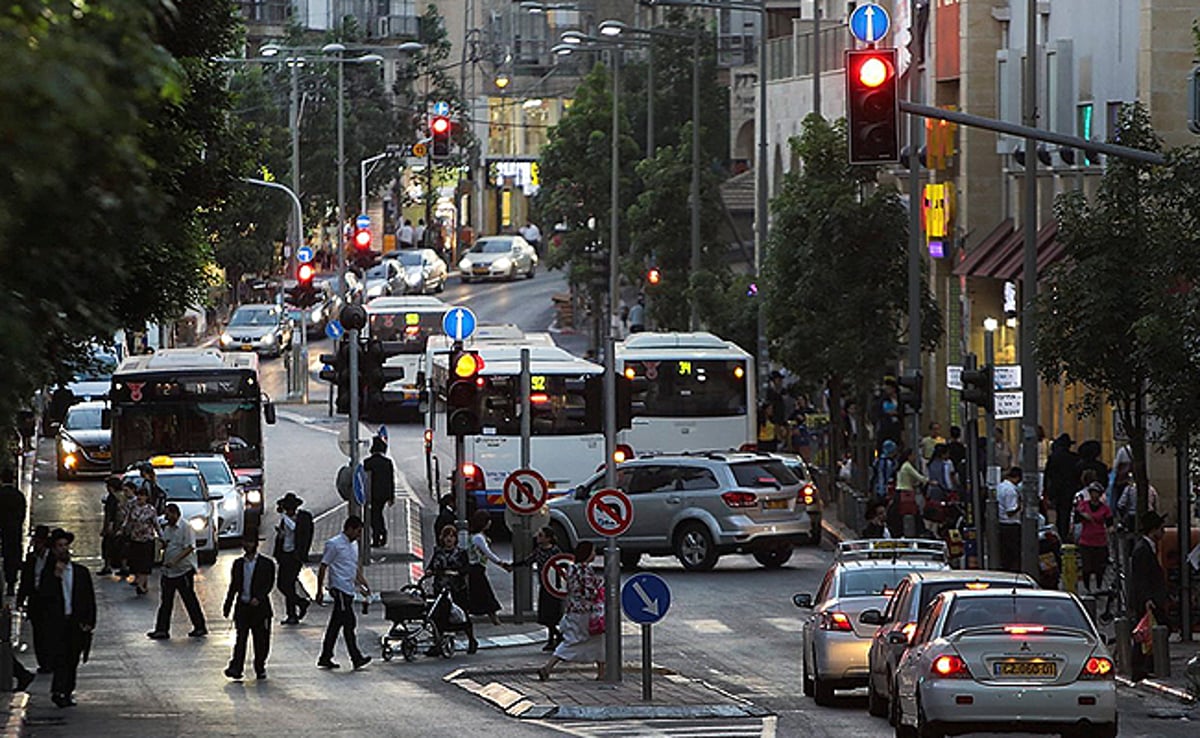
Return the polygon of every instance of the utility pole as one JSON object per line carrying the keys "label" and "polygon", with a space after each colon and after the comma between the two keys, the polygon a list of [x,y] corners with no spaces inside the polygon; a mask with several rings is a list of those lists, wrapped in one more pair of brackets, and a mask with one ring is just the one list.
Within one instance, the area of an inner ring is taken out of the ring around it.
{"label": "utility pole", "polygon": [[[1023,219],[1024,242],[1020,339],[1023,403],[1022,434],[1022,505],[1021,558],[1023,571],[1036,578],[1039,572],[1038,553],[1038,518],[1039,506],[1038,451],[1039,393],[1037,369],[1034,359],[1034,338],[1036,329],[1034,311],[1037,294],[1038,271],[1037,266],[1037,140],[1031,136],[1025,136],[1024,208]],[[1024,89],[1024,126],[1036,129],[1038,121],[1037,100],[1037,1],[1026,0],[1026,57]]]}
{"label": "utility pole", "polygon": [[[605,480],[606,487],[616,487],[615,451],[616,447],[616,386],[613,327],[619,301],[618,246],[619,211],[619,83],[621,46],[613,46],[612,51],[612,131],[611,152],[612,162],[610,204],[609,302],[604,335]],[[612,539],[605,549],[604,566],[606,589],[605,603],[606,613],[605,657],[606,662],[605,681],[618,683],[622,679],[619,588],[620,590],[620,555],[616,540]]]}
{"label": "utility pole", "polygon": [[[289,60],[291,89],[290,90],[289,123],[291,142],[291,181],[292,191],[298,196],[300,192],[299,104],[299,90],[298,69],[300,62],[299,58],[294,57]],[[298,250],[304,243],[304,235],[301,231],[295,234],[294,246],[289,259],[289,272],[294,273],[297,265],[296,255]]]}
{"label": "utility pole", "polygon": [[[909,114],[908,118],[909,126],[909,176],[908,180],[910,241],[908,259],[908,342],[907,363],[910,370],[921,370],[921,251],[922,231],[921,227],[920,164],[919,153],[922,123],[918,116]],[[916,62],[917,55],[914,48],[909,64],[910,100],[915,104],[920,102],[920,91],[919,74]],[[920,411],[914,407],[909,430],[910,440],[907,446],[915,449],[920,439]],[[916,0],[911,0],[911,18],[916,19]]]}
{"label": "utility pole", "polygon": [[[813,55],[812,59],[813,83],[813,102],[812,111],[817,115],[821,115],[821,70],[822,66],[820,38],[821,30],[821,15],[820,0],[813,0],[813,9],[814,13],[813,24],[813,39],[812,43]],[[764,24],[767,18],[763,16]]]}
{"label": "utility pole", "polygon": [[[998,485],[1006,470],[1001,470],[997,465],[995,434],[994,383],[993,392],[985,409],[986,459],[986,485],[987,489],[986,508],[987,529],[986,534],[986,558],[985,568],[999,569],[1001,565],[999,534],[999,511],[997,495]],[[985,321],[985,366],[992,368],[994,378],[994,334],[997,327],[994,318],[990,318]]]}
{"label": "utility pole", "polygon": [[[698,31],[693,38],[692,120],[692,167],[690,193],[691,197],[691,222],[690,227],[691,245],[690,266],[692,275],[697,274],[701,267],[700,220],[700,82],[700,35]],[[699,304],[700,296],[693,291],[691,302],[690,327],[691,331],[698,331],[700,327],[699,314]]]}

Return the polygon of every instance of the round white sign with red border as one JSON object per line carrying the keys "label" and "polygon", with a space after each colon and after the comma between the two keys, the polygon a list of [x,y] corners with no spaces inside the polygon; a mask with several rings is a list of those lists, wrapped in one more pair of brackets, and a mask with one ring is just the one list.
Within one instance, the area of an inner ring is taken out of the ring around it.
{"label": "round white sign with red border", "polygon": [[514,512],[520,514],[533,514],[547,502],[549,489],[547,481],[540,473],[531,469],[519,469],[509,474],[505,480],[502,489],[502,494],[506,506]]}
{"label": "round white sign with red border", "polygon": [[560,553],[551,557],[541,569],[540,574],[542,586],[549,594],[560,599],[565,599],[567,595],[567,569],[574,560],[573,555],[569,553]]}
{"label": "round white sign with red border", "polygon": [[618,536],[627,531],[631,524],[633,516],[632,504],[628,496],[619,489],[607,488],[598,491],[592,495],[587,504],[586,515],[589,524],[594,531],[600,535],[612,537]]}

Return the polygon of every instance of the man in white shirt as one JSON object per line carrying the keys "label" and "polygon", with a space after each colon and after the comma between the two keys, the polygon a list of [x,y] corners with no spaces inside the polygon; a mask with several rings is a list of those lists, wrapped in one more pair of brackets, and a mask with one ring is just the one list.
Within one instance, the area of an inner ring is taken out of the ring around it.
{"label": "man in white shirt", "polygon": [[415,231],[412,225],[411,220],[405,219],[402,226],[398,229],[397,238],[400,249],[409,249],[413,248],[414,244]]}
{"label": "man in white shirt", "polygon": [[181,510],[175,503],[167,503],[165,510],[167,522],[162,528],[161,536],[165,543],[160,585],[161,593],[161,603],[158,611],[155,629],[146,635],[152,639],[168,639],[170,623],[176,592],[180,595],[193,627],[188,637],[204,637],[207,633],[206,621],[195,591],[194,580],[198,565],[195,550],[195,537],[190,525],[181,524]]}
{"label": "man in white shirt", "polygon": [[996,489],[998,511],[1000,558],[1000,568],[1007,571],[1021,572],[1020,548],[1021,538],[1021,502],[1017,483],[1022,479],[1022,471],[1020,467],[1010,467]]}
{"label": "man in white shirt", "polygon": [[343,635],[355,670],[360,669],[371,661],[371,657],[363,654],[358,647],[355,633],[356,619],[353,609],[353,597],[356,589],[368,597],[371,591],[359,563],[359,549],[358,542],[363,530],[363,521],[354,515],[347,517],[342,533],[326,541],[318,572],[316,602],[323,605],[325,580],[328,574],[329,588],[333,601],[333,608],[323,641],[322,651],[317,664],[321,669],[337,669],[341,666],[333,661],[333,653],[340,630]]}
{"label": "man in white shirt", "polygon": [[520,235],[532,246],[539,255],[541,254],[541,236],[540,229],[531,221],[527,221],[526,225],[519,230]]}
{"label": "man in white shirt", "polygon": [[267,679],[265,666],[269,651],[272,610],[269,595],[275,581],[275,564],[272,559],[258,553],[259,538],[255,530],[244,535],[242,543],[244,555],[235,560],[232,567],[230,583],[223,606],[223,614],[228,618],[232,608],[236,638],[230,663],[223,673],[228,677],[239,682],[243,677],[248,642],[252,637],[254,648],[254,666],[257,680]]}

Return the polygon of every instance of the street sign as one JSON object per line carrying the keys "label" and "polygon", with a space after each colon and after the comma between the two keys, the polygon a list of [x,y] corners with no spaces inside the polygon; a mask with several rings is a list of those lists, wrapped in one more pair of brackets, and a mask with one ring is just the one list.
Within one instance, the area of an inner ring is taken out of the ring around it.
{"label": "street sign", "polygon": [[574,560],[573,555],[569,553],[560,553],[551,557],[541,569],[540,574],[542,586],[551,595],[559,599],[565,599],[567,595],[567,589],[566,576],[568,567]]}
{"label": "street sign", "polygon": [[412,157],[419,159],[424,159],[427,155],[428,152],[427,147],[424,143],[416,143],[411,146]]}
{"label": "street sign", "polygon": [[380,425],[378,432],[375,434],[385,442],[389,440],[387,427],[384,425]]}
{"label": "street sign", "polygon": [[447,101],[437,101],[432,105],[433,114],[436,116],[448,116],[450,112],[450,108]]}
{"label": "street sign", "polygon": [[314,258],[314,253],[312,248],[308,246],[302,246],[296,250],[296,257],[297,261],[303,264],[312,262]]}
{"label": "street sign", "polygon": [[851,32],[855,38],[864,43],[875,43],[887,34],[890,24],[890,19],[885,9],[881,6],[873,3],[858,6],[851,14],[849,23]]}
{"label": "street sign", "polygon": [[353,480],[353,489],[356,502],[360,505],[365,505],[367,498],[367,490],[366,486],[367,482],[366,476],[366,472],[361,462],[356,468]]}
{"label": "street sign", "polygon": [[330,338],[336,340],[340,338],[344,333],[344,329],[338,320],[330,320],[325,327],[325,334]]}
{"label": "street sign", "polygon": [[456,341],[462,341],[474,333],[477,323],[476,316],[470,309],[463,307],[453,307],[444,314],[443,321],[443,332]]}
{"label": "street sign", "polygon": [[994,367],[994,389],[999,390],[1013,390],[1022,388],[1021,377],[1021,365],[999,365]]}
{"label": "street sign", "polygon": [[963,391],[962,376],[963,367],[959,365],[947,365],[946,370],[946,379],[947,389]]}
{"label": "street sign", "polygon": [[631,502],[628,496],[619,489],[608,488],[600,490],[591,496],[586,507],[586,516],[590,526],[598,534],[611,537],[618,536],[628,530],[632,521],[633,513]]}
{"label": "street sign", "polygon": [[1023,392],[1018,391],[1014,392],[994,392],[994,419],[999,420],[1021,418],[1023,417]]}
{"label": "street sign", "polygon": [[506,506],[514,512],[520,514],[532,514],[544,505],[548,497],[548,484],[544,477],[536,471],[531,469],[518,469],[508,475],[503,484],[502,493]]}
{"label": "street sign", "polygon": [[621,590],[621,603],[623,611],[629,619],[639,624],[648,625],[656,623],[665,616],[670,606],[671,596],[667,583],[658,575],[649,573],[639,573],[626,581]]}
{"label": "street sign", "polygon": [[356,217],[355,224],[355,228],[360,229],[369,229],[371,226],[371,220],[369,215],[365,214],[361,214]]}

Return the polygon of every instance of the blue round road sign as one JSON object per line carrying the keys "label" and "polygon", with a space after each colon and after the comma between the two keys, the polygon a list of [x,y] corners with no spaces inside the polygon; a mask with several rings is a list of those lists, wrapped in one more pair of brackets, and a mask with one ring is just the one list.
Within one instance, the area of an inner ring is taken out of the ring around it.
{"label": "blue round road sign", "polygon": [[369,215],[363,214],[356,216],[355,227],[359,229],[368,229],[371,225],[371,220]]}
{"label": "blue round road sign", "polygon": [[443,319],[443,332],[456,341],[462,341],[474,333],[477,323],[476,316],[470,309],[463,307],[453,307],[445,313]]}
{"label": "blue round road sign", "polygon": [[621,590],[621,603],[623,611],[629,619],[640,624],[654,624],[661,620],[669,610],[671,599],[669,587],[663,579],[657,575],[649,573],[639,573],[626,581]]}
{"label": "blue round road sign", "polygon": [[330,338],[336,340],[340,338],[344,333],[344,329],[340,322],[336,320],[332,320],[327,323],[325,330],[325,334]]}
{"label": "blue round road sign", "polygon": [[308,246],[303,246],[297,249],[296,255],[297,261],[301,263],[308,263],[313,261],[314,255],[313,249]]}
{"label": "blue round road sign", "polygon": [[353,479],[353,489],[356,502],[360,505],[366,505],[366,473],[364,468],[361,463],[357,467]]}
{"label": "blue round road sign", "polygon": [[849,23],[851,32],[855,38],[864,43],[875,43],[887,34],[890,26],[890,19],[886,10],[881,6],[873,3],[857,6],[851,15]]}

